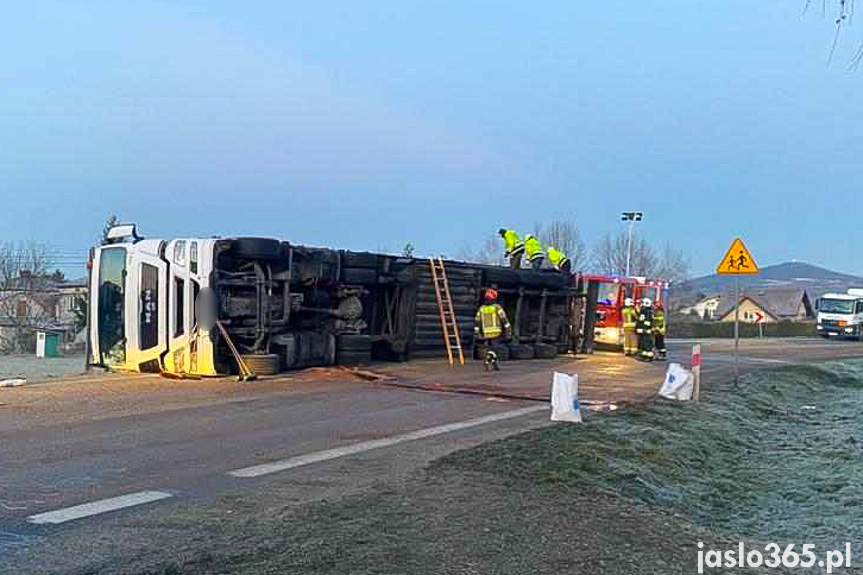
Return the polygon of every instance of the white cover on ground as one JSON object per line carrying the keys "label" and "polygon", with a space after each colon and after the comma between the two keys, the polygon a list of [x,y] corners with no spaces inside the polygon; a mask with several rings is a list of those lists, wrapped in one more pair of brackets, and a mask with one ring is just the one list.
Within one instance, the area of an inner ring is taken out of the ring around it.
{"label": "white cover on ground", "polygon": [[558,421],[578,423],[583,422],[577,397],[578,389],[578,376],[555,372],[553,379],[553,383],[551,397],[551,421]]}
{"label": "white cover on ground", "polygon": [[659,392],[659,396],[672,400],[683,401],[687,401],[691,400],[693,392],[693,374],[684,368],[678,363],[671,363],[668,367],[664,383]]}
{"label": "white cover on ground", "polygon": [[26,384],[26,378],[15,377],[17,378],[5,379],[0,380],[0,387],[15,387],[22,386]]}

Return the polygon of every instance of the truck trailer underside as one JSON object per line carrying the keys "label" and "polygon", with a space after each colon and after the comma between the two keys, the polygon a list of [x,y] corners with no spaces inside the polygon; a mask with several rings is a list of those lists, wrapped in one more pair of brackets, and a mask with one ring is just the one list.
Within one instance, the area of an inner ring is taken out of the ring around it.
{"label": "truck trailer underside", "polygon": [[[245,360],[260,372],[272,372],[316,365],[363,364],[373,360],[403,361],[413,357],[444,357],[446,352],[438,305],[428,260],[380,254],[300,246],[265,238],[239,238],[216,241],[212,282],[218,300],[220,321]],[[453,305],[464,350],[472,349],[474,316],[485,288],[495,287],[513,326],[516,354],[527,357],[538,351],[545,356],[569,349],[573,330],[574,276],[551,270],[520,270],[445,260]],[[234,372],[237,366],[225,339],[214,333],[216,369],[221,373]]]}

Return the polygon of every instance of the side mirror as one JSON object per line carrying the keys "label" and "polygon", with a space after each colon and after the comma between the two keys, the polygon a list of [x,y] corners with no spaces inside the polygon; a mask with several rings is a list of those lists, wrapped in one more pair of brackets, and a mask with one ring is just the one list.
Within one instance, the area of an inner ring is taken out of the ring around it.
{"label": "side mirror", "polygon": [[815,301],[815,309],[817,312],[820,308],[820,298],[817,298]]}

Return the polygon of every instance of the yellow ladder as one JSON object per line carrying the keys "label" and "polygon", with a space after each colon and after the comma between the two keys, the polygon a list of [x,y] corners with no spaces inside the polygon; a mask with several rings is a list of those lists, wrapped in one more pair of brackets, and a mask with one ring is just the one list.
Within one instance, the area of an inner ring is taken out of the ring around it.
{"label": "yellow ladder", "polygon": [[451,297],[450,290],[443,259],[428,258],[439,311],[441,323],[449,364],[454,365],[454,357],[453,350],[457,350],[460,364],[464,365],[464,358],[459,331]]}

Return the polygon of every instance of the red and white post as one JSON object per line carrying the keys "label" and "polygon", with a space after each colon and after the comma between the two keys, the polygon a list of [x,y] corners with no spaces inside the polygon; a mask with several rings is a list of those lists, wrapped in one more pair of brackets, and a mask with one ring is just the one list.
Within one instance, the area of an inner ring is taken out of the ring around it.
{"label": "red and white post", "polygon": [[697,402],[700,401],[700,393],[701,371],[702,360],[701,345],[699,344],[694,344],[692,349],[691,364],[691,370],[693,374],[693,400]]}

